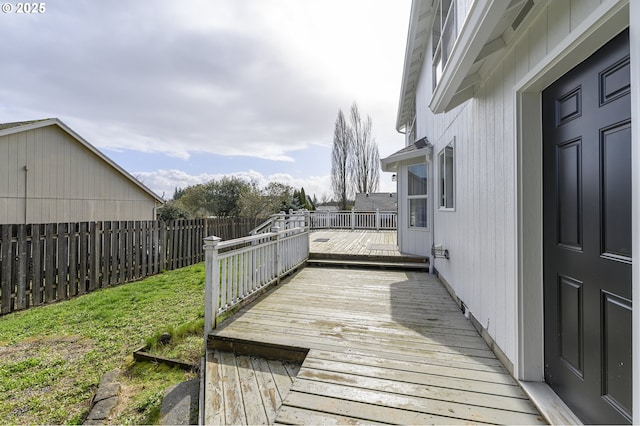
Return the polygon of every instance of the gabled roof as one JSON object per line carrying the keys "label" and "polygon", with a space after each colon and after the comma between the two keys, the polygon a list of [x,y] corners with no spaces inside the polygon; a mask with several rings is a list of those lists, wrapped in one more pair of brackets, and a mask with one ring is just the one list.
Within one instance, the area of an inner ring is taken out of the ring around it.
{"label": "gabled roof", "polygon": [[145,192],[160,203],[164,203],[164,200],[108,157],[74,131],[63,122],[57,118],[49,118],[40,120],[6,123],[0,123],[0,137],[49,126],[57,126],[63,130],[85,147]]}
{"label": "gabled roof", "polygon": [[426,138],[422,138],[414,143],[405,147],[404,148],[381,160],[381,167],[383,171],[388,172],[396,171],[397,163],[403,161],[419,157],[425,157],[432,154],[432,145]]}
{"label": "gabled roof", "polygon": [[372,211],[376,210],[383,211],[397,211],[397,193],[390,193],[387,192],[383,193],[357,193],[355,200],[355,211]]}

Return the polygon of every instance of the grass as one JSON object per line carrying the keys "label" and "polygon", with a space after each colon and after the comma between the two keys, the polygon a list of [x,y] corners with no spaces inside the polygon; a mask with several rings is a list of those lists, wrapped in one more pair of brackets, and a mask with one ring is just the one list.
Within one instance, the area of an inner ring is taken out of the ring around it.
{"label": "grass", "polygon": [[146,363],[137,364],[132,361],[132,351],[147,343],[149,338],[168,330],[176,332],[175,356],[186,356],[197,359],[203,352],[202,332],[196,337],[204,315],[204,264],[196,265],[165,273],[137,282],[102,290],[67,301],[11,314],[0,318],[0,424],[80,424],[88,412],[91,399],[103,374],[115,368],[122,369],[120,381],[123,387],[120,404],[115,422],[121,424],[147,424],[156,422],[164,389],[168,386],[194,377],[193,373]]}

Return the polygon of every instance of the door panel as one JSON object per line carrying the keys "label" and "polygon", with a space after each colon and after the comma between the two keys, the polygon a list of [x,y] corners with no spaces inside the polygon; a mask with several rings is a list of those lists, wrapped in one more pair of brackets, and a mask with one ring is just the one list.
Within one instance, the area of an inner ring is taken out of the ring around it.
{"label": "door panel", "polygon": [[628,31],[624,31],[593,55],[543,91],[543,178],[545,346],[545,379],[549,384],[585,423],[631,423],[631,255],[631,138]]}

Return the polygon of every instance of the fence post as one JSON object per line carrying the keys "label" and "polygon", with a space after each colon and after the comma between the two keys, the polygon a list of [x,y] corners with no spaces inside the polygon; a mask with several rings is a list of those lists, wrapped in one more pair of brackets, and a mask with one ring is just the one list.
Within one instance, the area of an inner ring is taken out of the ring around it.
{"label": "fence post", "polygon": [[376,208],[375,220],[376,226],[376,230],[380,230],[380,219],[379,208]]}
{"label": "fence post", "polygon": [[279,235],[280,227],[276,226],[271,227],[271,232],[275,234],[274,239],[275,237],[275,241],[274,248],[275,246],[274,261],[274,266],[275,270],[274,270],[276,277],[276,283],[279,284],[280,282],[280,246]]}
{"label": "fence post", "polygon": [[216,326],[216,320],[219,302],[220,293],[220,285],[218,251],[218,245],[222,238],[214,236],[204,237],[205,263],[205,323],[204,327],[205,341],[205,350],[208,335]]}

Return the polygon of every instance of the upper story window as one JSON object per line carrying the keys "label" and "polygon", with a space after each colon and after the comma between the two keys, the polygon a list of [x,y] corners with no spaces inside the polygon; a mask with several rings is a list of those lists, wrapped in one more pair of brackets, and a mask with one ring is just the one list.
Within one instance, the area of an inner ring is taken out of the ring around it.
{"label": "upper story window", "polygon": [[455,207],[455,159],[454,142],[452,142],[443,148],[438,155],[439,171],[439,209],[449,209],[453,210]]}
{"label": "upper story window", "polygon": [[436,11],[432,31],[432,53],[433,75],[433,87],[436,87],[442,76],[443,70],[448,60],[457,36],[456,10],[456,0],[435,0],[436,4]]}

